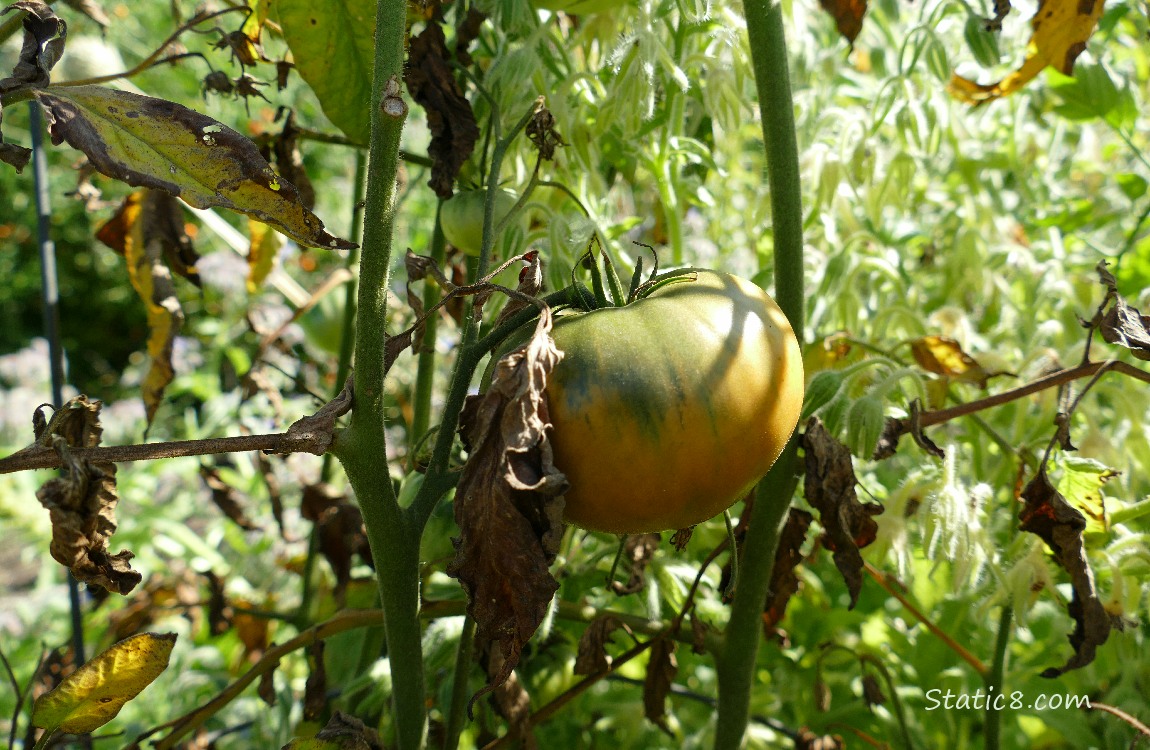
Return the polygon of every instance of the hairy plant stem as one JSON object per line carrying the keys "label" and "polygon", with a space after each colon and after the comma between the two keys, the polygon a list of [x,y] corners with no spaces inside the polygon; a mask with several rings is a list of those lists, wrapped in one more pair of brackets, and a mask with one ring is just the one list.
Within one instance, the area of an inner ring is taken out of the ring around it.
{"label": "hairy plant stem", "polygon": [[1002,707],[993,698],[995,693],[1001,693],[1004,677],[1007,650],[1013,630],[1013,608],[1005,605],[1001,611],[993,661],[990,672],[985,676],[988,695],[984,733],[986,750],[998,750],[1001,745],[1001,727]]}
{"label": "hairy plant stem", "polygon": [[399,507],[387,466],[384,398],[385,378],[383,343],[386,337],[387,295],[393,241],[395,199],[400,140],[407,108],[383,110],[385,88],[399,92],[402,83],[406,4],[380,1],[377,5],[368,174],[359,278],[357,328],[354,352],[355,404],[348,429],[338,435],[333,451],[342,462],[361,509],[378,578],[393,686],[392,697],[396,746],[402,750],[416,750],[424,746],[427,730],[427,711],[419,616],[419,529]]}
{"label": "hairy plant stem", "polygon": [[[766,153],[775,254],[774,263],[775,298],[802,342],[804,314],[802,214],[797,146],[781,3],[765,0],[743,0],[759,102]],[[740,576],[722,646],[716,660],[719,694],[714,747],[718,750],[737,750],[742,744],[748,721],[761,629],[761,616],[771,578],[778,542],[778,537],[796,487],[797,445],[794,437],[757,489],[754,508],[745,541]]]}

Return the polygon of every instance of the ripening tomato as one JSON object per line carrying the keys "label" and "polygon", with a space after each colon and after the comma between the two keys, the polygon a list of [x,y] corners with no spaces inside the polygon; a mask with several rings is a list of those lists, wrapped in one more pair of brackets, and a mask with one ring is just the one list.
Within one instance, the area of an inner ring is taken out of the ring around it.
{"label": "ripening tomato", "polygon": [[766,293],[748,281],[723,273],[696,268],[697,279],[668,284],[632,305],[558,317],[551,335],[564,356],[551,374],[546,391],[553,428],[554,464],[570,480],[565,512],[568,521],[588,529],[625,534],[687,528],[717,515],[743,497],[772,466],[794,430],[801,410],[804,380],[800,348],[785,315]]}

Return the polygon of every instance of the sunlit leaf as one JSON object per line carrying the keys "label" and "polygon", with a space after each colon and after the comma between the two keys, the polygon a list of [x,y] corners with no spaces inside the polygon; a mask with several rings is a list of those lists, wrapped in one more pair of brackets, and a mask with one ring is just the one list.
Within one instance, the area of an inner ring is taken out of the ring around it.
{"label": "sunlit leaf", "polygon": [[175,103],[97,86],[77,86],[36,89],[36,95],[47,114],[53,143],[66,142],[85,153],[97,171],[134,186],[150,187],[175,195],[197,208],[221,207],[238,211],[271,225],[303,245],[348,249],[354,244],[327,234],[320,219],[302,204],[295,187],[274,173],[252,141],[213,119]]}
{"label": "sunlit leaf", "polygon": [[1062,473],[1056,485],[1058,492],[1062,494],[1065,500],[1086,518],[1086,533],[1104,532],[1108,530],[1109,524],[1106,501],[1101,491],[1102,487],[1120,473],[1094,460],[1074,457],[1065,457],[1062,462]]}
{"label": "sunlit leaf", "polygon": [[925,336],[911,341],[911,351],[916,362],[927,371],[944,376],[950,380],[975,384],[984,389],[989,378],[1003,373],[989,372],[972,357],[965,352],[957,341],[943,336]]}
{"label": "sunlit leaf", "polygon": [[116,716],[124,704],[138,695],[166,669],[177,637],[174,633],[164,634],[142,633],[121,641],[88,662],[67,677],[51,692],[40,697],[34,704],[32,721],[35,726],[75,734],[90,732],[102,726]]}
{"label": "sunlit leaf", "polygon": [[246,284],[249,293],[255,293],[263,283],[274,267],[274,262],[283,244],[282,237],[266,224],[249,218],[248,224],[250,242],[248,256],[248,262],[249,270]]}
{"label": "sunlit leaf", "polygon": [[1104,7],[1105,0],[1040,0],[1037,11],[1031,20],[1032,34],[1026,50],[1026,57],[1020,68],[994,84],[981,84],[956,74],[952,76],[948,89],[955,98],[972,105],[978,105],[1010,94],[1020,89],[1049,65],[1068,76],[1072,73],[1076,59],[1085,50],[1087,41],[1093,33]]}
{"label": "sunlit leaf", "polygon": [[1138,115],[1138,109],[1132,93],[1129,89],[1119,89],[1104,66],[1099,64],[1076,66],[1073,77],[1054,70],[1050,71],[1048,78],[1050,86],[1063,102],[1054,110],[1067,119],[1081,121],[1101,118],[1106,122],[1118,128],[1129,128]]}
{"label": "sunlit leaf", "polygon": [[367,144],[369,135],[374,51],[375,3],[368,0],[277,0],[274,6],[286,42],[291,50],[296,69],[313,90],[327,116],[348,138],[359,144]]}

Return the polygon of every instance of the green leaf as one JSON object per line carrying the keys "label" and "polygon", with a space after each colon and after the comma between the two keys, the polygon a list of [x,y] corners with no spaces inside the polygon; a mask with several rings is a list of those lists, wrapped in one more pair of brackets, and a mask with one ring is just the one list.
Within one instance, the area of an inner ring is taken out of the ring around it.
{"label": "green leaf", "polygon": [[275,6],[284,37],[292,53],[297,71],[313,90],[328,118],[352,141],[365,146],[369,140],[371,89],[374,53],[375,3],[368,0],[277,0]]}
{"label": "green leaf", "polygon": [[1104,65],[1076,65],[1073,78],[1052,69],[1048,72],[1051,87],[1063,101],[1055,109],[1061,116],[1074,121],[1081,121],[1099,118],[1116,128],[1122,129],[1130,127],[1137,116],[1137,108],[1129,88],[1118,89]]}
{"label": "green leaf", "polygon": [[175,633],[163,634],[142,633],[121,641],[86,663],[62,681],[55,689],[35,700],[32,721],[35,726],[75,734],[90,732],[102,726],[116,716],[124,704],[138,695],[167,668],[171,652],[177,637]]}
{"label": "green leaf", "polygon": [[349,248],[355,245],[325,232],[323,222],[303,205],[295,187],[276,175],[250,139],[209,117],[172,102],[97,86],[53,87],[34,91],[47,114],[53,143],[67,142],[84,153],[100,173],[132,185],[158,189],[177,196],[196,208],[222,207],[234,210],[271,225],[299,243],[316,247]]}
{"label": "green leaf", "polygon": [[1115,176],[1116,181],[1123,194],[1132,201],[1138,201],[1146,195],[1148,184],[1146,179],[1134,173],[1120,173]]}

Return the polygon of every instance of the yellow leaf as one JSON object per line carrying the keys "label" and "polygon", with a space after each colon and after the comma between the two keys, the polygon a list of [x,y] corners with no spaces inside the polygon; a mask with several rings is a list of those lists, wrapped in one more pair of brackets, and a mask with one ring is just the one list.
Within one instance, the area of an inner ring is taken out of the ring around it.
{"label": "yellow leaf", "polygon": [[32,719],[34,726],[74,734],[90,732],[102,726],[116,716],[124,704],[138,695],[167,668],[171,652],[177,637],[175,633],[163,634],[142,633],[121,641],[85,664],[63,680],[55,689],[35,701]]}
{"label": "yellow leaf", "polygon": [[915,360],[923,369],[946,377],[954,381],[972,383],[984,388],[988,378],[1000,373],[988,373],[978,362],[963,351],[957,341],[946,337],[936,336],[927,336],[911,341],[911,349]]}
{"label": "yellow leaf", "polygon": [[979,105],[1017,91],[1049,65],[1069,76],[1072,72],[1075,60],[1082,53],[1102,14],[1105,0],[1040,0],[1037,12],[1031,20],[1032,34],[1024,63],[1019,69],[995,84],[980,84],[956,74],[952,76],[948,89],[954,97],[968,104]]}
{"label": "yellow leaf", "polygon": [[247,281],[247,288],[249,293],[254,293],[264,281],[273,268],[275,258],[283,244],[281,235],[264,223],[249,219],[249,232],[250,242],[248,258],[249,271]]}

